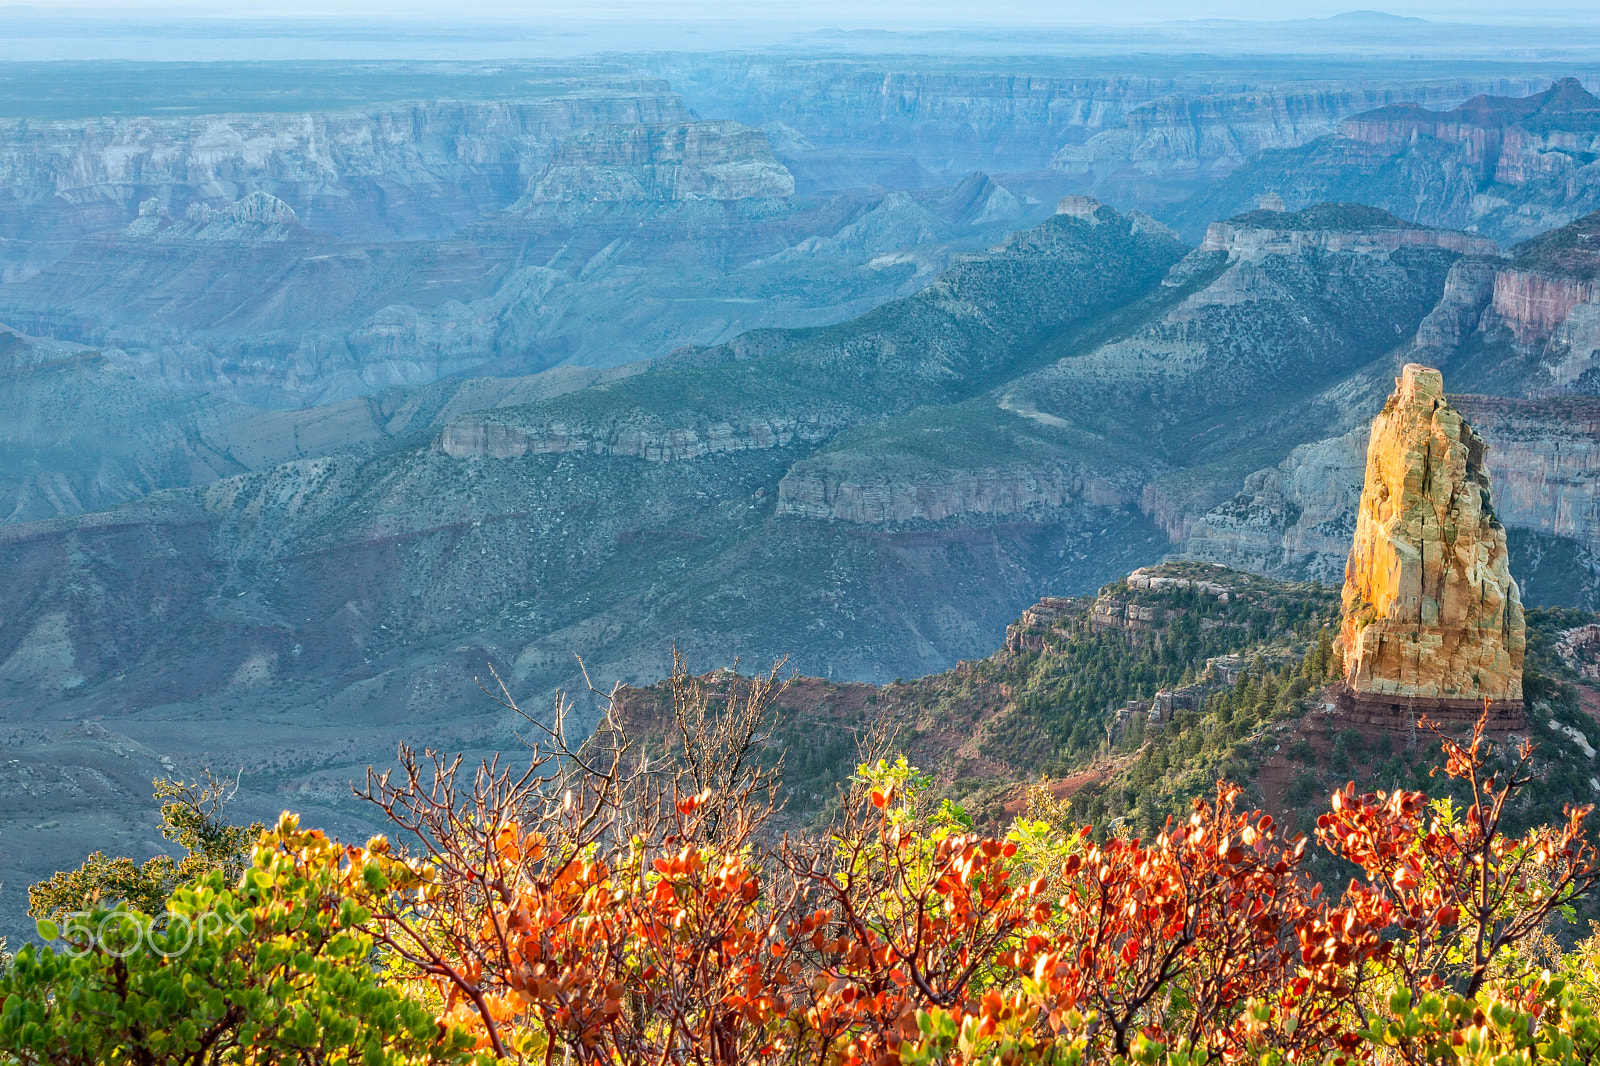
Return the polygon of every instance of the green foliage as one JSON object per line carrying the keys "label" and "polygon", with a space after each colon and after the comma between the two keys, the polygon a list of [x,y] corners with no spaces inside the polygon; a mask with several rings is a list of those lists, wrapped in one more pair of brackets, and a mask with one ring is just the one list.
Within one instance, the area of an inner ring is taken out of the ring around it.
{"label": "green foliage", "polygon": [[0,981],[0,1059],[23,1066],[213,1063],[316,1063],[338,1066],[469,1062],[469,1040],[452,1030],[441,1031],[431,1014],[401,991],[384,985],[370,963],[372,940],[358,929],[369,914],[350,900],[340,876],[340,847],[315,830],[303,832],[288,814],[255,850],[252,864],[235,885],[217,867],[173,893],[160,922],[123,904],[74,917],[62,930],[49,920],[40,921],[41,934],[64,941],[58,948],[25,946]]}
{"label": "green foliage", "polygon": [[236,880],[249,862],[252,844],[266,828],[258,823],[245,828],[226,823],[222,814],[235,784],[207,773],[193,784],[159,777],[153,782],[155,798],[161,800],[162,835],[187,851],[179,861],[162,854],[139,865],[127,857],[108,858],[101,852],[92,853],[77,870],[63,871],[29,888],[29,913],[36,918],[59,919],[68,914],[125,903],[130,909],[151,915],[159,913],[168,898],[179,887],[199,880],[214,870],[220,873],[228,884]]}
{"label": "green foliage", "polygon": [[1354,729],[1341,731],[1334,739],[1329,756],[1329,768],[1338,774],[1347,773],[1351,768],[1353,760],[1364,761],[1365,749],[1364,738],[1360,732]]}
{"label": "green foliage", "polygon": [[1336,610],[1334,595],[1318,586],[1273,585],[1233,596],[1227,604],[1189,589],[1129,593],[1124,585],[1108,586],[1101,594],[1129,595],[1133,603],[1160,609],[1167,616],[1159,626],[1132,635],[1120,630],[1100,631],[1085,618],[1068,620],[1044,637],[1044,652],[1032,660],[1019,659],[1015,668],[1018,711],[986,738],[984,754],[1055,775],[1070,773],[1103,747],[1108,709],[1181,683],[1206,671],[1208,659],[1275,642],[1281,647],[1298,639],[1313,643],[1301,672],[1267,671],[1263,665],[1242,674],[1233,690],[1208,703],[1204,710],[1230,726],[1205,737],[1187,735],[1199,718],[1174,720],[1156,741],[1169,760],[1197,767],[1191,756],[1224,754],[1232,742],[1248,734],[1258,718],[1284,706],[1308,690],[1291,684],[1300,675],[1322,682],[1333,658],[1327,621]]}
{"label": "green foliage", "polygon": [[1379,1017],[1362,1036],[1370,1045],[1399,1057],[1399,1061],[1486,1066],[1532,1063],[1568,1066],[1593,1063],[1600,1055],[1600,1020],[1595,1016],[1593,999],[1586,1000],[1571,981],[1545,973],[1539,977],[1484,989],[1470,999],[1460,995],[1432,993],[1415,1000],[1408,990],[1397,991],[1388,998],[1389,1015]]}
{"label": "green foliage", "polygon": [[1286,791],[1285,798],[1285,803],[1292,808],[1301,808],[1309,804],[1316,795],[1318,784],[1316,775],[1309,771],[1297,775]]}
{"label": "green foliage", "polygon": [[834,798],[836,790],[858,754],[859,737],[853,729],[839,727],[819,729],[792,718],[776,727],[776,749],[783,753],[783,790],[791,805],[803,807],[826,803]]}

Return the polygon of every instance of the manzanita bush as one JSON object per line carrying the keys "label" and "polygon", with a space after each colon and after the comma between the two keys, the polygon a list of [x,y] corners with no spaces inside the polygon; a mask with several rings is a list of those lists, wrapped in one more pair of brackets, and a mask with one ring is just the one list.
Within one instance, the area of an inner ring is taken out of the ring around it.
{"label": "manzanita bush", "polygon": [[342,847],[286,821],[264,837],[236,887],[217,874],[174,897],[177,908],[219,908],[246,918],[198,955],[124,954],[106,943],[22,951],[0,983],[0,1053],[17,1062],[524,1062],[578,1064],[1054,1064],[1575,1063],[1600,1060],[1598,942],[1580,944],[1553,973],[1523,948],[1600,880],[1581,807],[1560,824],[1513,838],[1500,829],[1507,806],[1528,780],[1528,748],[1502,759],[1478,730],[1463,744],[1442,737],[1446,772],[1471,794],[1464,810],[1414,793],[1335,794],[1314,838],[1363,873],[1332,899],[1302,869],[1311,838],[1288,839],[1228,783],[1149,839],[1095,833],[1030,813],[1000,839],[975,832],[960,808],[931,800],[928,780],[902,760],[871,758],[845,790],[828,829],[802,838],[776,836],[769,822],[781,767],[761,758],[776,674],[710,691],[681,671],[675,678],[676,749],[643,759],[613,713],[583,746],[567,745],[559,714],[528,769],[515,772],[403,751],[397,772],[370,778],[363,793],[393,822],[396,836]]}

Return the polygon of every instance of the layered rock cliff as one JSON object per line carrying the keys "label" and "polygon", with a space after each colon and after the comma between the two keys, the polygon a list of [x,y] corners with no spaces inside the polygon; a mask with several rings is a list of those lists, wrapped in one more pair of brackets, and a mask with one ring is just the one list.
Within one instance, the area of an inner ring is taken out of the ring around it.
{"label": "layered rock cliff", "polygon": [[1431,363],[1447,364],[1479,327],[1503,266],[1503,261],[1496,256],[1464,256],[1451,267],[1440,301],[1418,327],[1416,345],[1419,355]]}
{"label": "layered rock cliff", "polygon": [[561,143],[545,172],[531,185],[525,201],[532,204],[559,202],[670,201],[693,199],[731,200],[786,197],[794,193],[794,178],[772,155],[765,132],[728,121],[670,124],[593,127],[579,131]]}
{"label": "layered rock cliff", "polygon": [[[1596,212],[1515,247],[1510,261],[1496,273],[1491,296],[1478,324],[1486,350],[1477,360],[1488,365],[1498,353],[1502,361],[1508,353],[1523,370],[1524,380],[1516,391],[1524,395],[1547,395],[1573,392],[1600,393],[1600,212]],[[1486,374],[1486,380],[1498,392],[1508,391],[1502,375]]]}
{"label": "layered rock cliff", "polygon": [[1393,252],[1405,247],[1438,248],[1457,253],[1494,254],[1498,252],[1497,242],[1465,233],[1405,223],[1386,212],[1356,204],[1328,204],[1293,213],[1259,209],[1227,221],[1212,222],[1208,227],[1200,251],[1226,251],[1231,259],[1258,260],[1269,255],[1298,254],[1314,250],[1364,253]]}
{"label": "layered rock cliff", "polygon": [[577,130],[600,124],[681,122],[690,118],[680,99],[661,81],[595,81],[591,88],[564,84],[553,93],[533,92],[519,102],[438,101],[295,113],[119,118],[50,122],[0,121],[0,237],[72,237],[122,226],[135,218],[142,203],[152,199],[177,218],[194,202],[218,209],[258,190],[282,199],[315,231],[358,239],[439,236],[510,204],[550,160],[559,142]]}
{"label": "layered rock cliff", "polygon": [[829,520],[864,526],[893,527],[958,520],[977,522],[993,519],[1016,521],[1048,519],[1068,510],[1119,507],[1132,501],[1135,486],[1126,478],[1121,483],[1075,459],[1068,449],[1051,450],[1034,440],[1012,438],[1012,455],[987,462],[958,463],[945,459],[841,450],[795,464],[779,483],[776,514],[788,518]]}
{"label": "layered rock cliff", "polygon": [[1238,496],[1191,520],[1183,530],[1182,557],[1285,578],[1314,579],[1330,585],[1342,579],[1359,503],[1369,441],[1368,426],[1361,426],[1341,436],[1299,446],[1278,465],[1249,474]]}
{"label": "layered rock cliff", "polygon": [[1324,201],[1355,201],[1382,207],[1405,219],[1448,228],[1470,229],[1508,244],[1557,227],[1600,206],[1600,101],[1575,78],[1566,78],[1531,96],[1479,95],[1448,111],[1434,111],[1418,104],[1398,104],[1351,116],[1334,132],[1296,148],[1265,152],[1162,217],[1184,232],[1198,234],[1210,220],[1242,210],[1272,191],[1281,194],[1291,208]]}
{"label": "layered rock cliff", "polygon": [[181,222],[175,222],[155,197],[141,203],[139,216],[122,230],[129,237],[231,242],[282,241],[296,235],[298,216],[287,203],[270,194],[256,191],[233,204],[217,207],[200,202],[190,204]]}
{"label": "layered rock cliff", "polygon": [[1339,638],[1348,682],[1357,695],[1438,699],[1521,699],[1525,629],[1519,590],[1510,573],[1505,531],[1492,507],[1484,443],[1445,398],[1442,375],[1431,368],[1407,364],[1393,396],[1373,424],[1365,480],[1343,591],[1344,619]]}
{"label": "layered rock cliff", "polygon": [[1257,89],[1253,91],[1165,96],[1126,108],[1120,126],[1096,132],[1083,143],[1068,143],[1051,159],[1052,170],[1105,195],[1151,207],[1181,199],[1228,175],[1260,151],[1295,148],[1334,132],[1342,119],[1371,109],[1402,103],[1418,106],[1452,104],[1483,90],[1482,83],[1459,81],[1440,84],[1375,88]]}
{"label": "layered rock cliff", "polygon": [[1464,395],[1451,398],[1455,407],[1489,445],[1494,458],[1491,479],[1496,516],[1507,526],[1571,540],[1600,554],[1600,397],[1558,397],[1536,400]]}
{"label": "layered rock cliff", "polygon": [[840,415],[798,413],[790,417],[751,417],[708,421],[696,420],[690,425],[672,425],[669,421],[646,416],[609,420],[597,424],[560,420],[521,426],[488,413],[466,416],[445,425],[436,443],[440,451],[454,458],[483,457],[501,458],[567,452],[629,457],[658,462],[691,459],[719,453],[779,448],[795,443],[816,443],[834,435],[846,420]]}
{"label": "layered rock cliff", "polygon": [[1293,147],[1330,132],[1346,116],[1398,102],[1448,108],[1479,93],[1526,94],[1546,84],[1515,76],[1491,79],[1455,75],[1396,83],[1393,76],[1306,80],[1298,74],[1274,81],[1240,77],[1230,66],[1193,62],[1152,72],[1139,63],[1120,63],[1114,76],[1085,72],[1078,61],[919,58],[915,61],[841,55],[821,58],[734,54],[662,55],[644,58],[642,69],[666,78],[700,114],[726,116],[769,130],[777,156],[795,175],[802,193],[875,184],[905,188],[951,181],[968,170],[1036,176],[1039,196],[1059,195],[1064,184],[1120,205],[1148,209],[1186,197],[1264,149]]}

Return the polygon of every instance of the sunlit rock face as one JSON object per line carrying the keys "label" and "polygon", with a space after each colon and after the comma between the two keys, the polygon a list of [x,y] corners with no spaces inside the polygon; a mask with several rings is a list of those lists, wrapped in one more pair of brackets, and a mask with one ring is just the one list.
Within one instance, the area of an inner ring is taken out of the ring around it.
{"label": "sunlit rock face", "polygon": [[1525,629],[1518,587],[1509,572],[1505,530],[1493,512],[1484,443],[1445,398],[1441,372],[1416,364],[1406,364],[1397,389],[1373,424],[1363,492],[1343,590],[1344,618],[1340,638],[1347,678],[1356,695],[1457,699],[1521,700]]}

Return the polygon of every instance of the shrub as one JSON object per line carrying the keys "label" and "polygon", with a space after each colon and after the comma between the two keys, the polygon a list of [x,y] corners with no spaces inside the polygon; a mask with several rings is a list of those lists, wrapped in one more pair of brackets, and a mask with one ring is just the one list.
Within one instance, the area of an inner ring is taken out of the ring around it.
{"label": "shrub", "polygon": [[1004,836],[988,836],[902,757],[864,759],[825,832],[777,840],[766,830],[778,768],[759,759],[776,682],[770,675],[723,689],[713,701],[693,678],[674,676],[675,764],[640,761],[613,713],[585,745],[567,746],[560,713],[525,771],[403,752],[398,774],[370,777],[365,793],[392,819],[400,839],[344,848],[285,816],[232,887],[219,869],[172,893],[171,912],[191,921],[216,913],[228,926],[177,953],[171,927],[153,934],[127,905],[90,918],[139,931],[156,950],[130,952],[70,926],[64,953],[27,947],[0,981],[0,1053],[19,1063],[455,1063],[471,1058],[571,1064],[1036,1064],[1579,1063],[1600,1057],[1595,939],[1567,955],[1542,940],[1546,923],[1600,883],[1583,807],[1560,823],[1511,836],[1502,816],[1530,780],[1527,745],[1505,766],[1492,760],[1481,727],[1464,742],[1441,737],[1445,773],[1469,800],[1463,807],[1416,792],[1334,793],[1314,840],[1365,875],[1331,901],[1305,872],[1311,837],[1285,838],[1228,783],[1144,834],[1067,827],[1068,810],[1041,788]]}
{"label": "shrub", "polygon": [[1296,776],[1290,784],[1285,795],[1285,804],[1292,808],[1301,808],[1310,803],[1316,793],[1318,786],[1317,778],[1315,773],[1307,771]]}
{"label": "shrub", "polygon": [[466,1035],[438,1027],[435,1016],[400,990],[384,982],[368,962],[374,941],[361,928],[372,916],[351,899],[340,847],[316,831],[302,831],[288,814],[256,846],[253,863],[231,887],[218,869],[173,893],[161,924],[125,904],[68,916],[62,928],[52,918],[40,921],[40,936],[65,942],[61,950],[24,946],[0,980],[0,1058],[18,1064],[146,1064],[311,1062],[376,1066],[467,1062],[471,1043]]}

